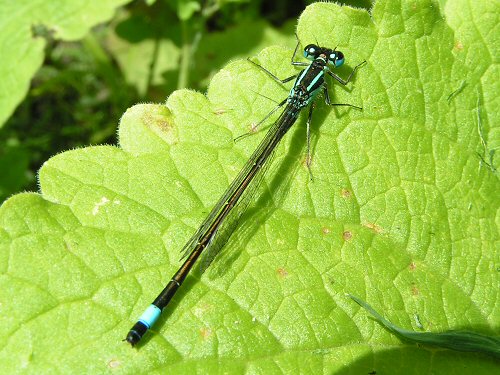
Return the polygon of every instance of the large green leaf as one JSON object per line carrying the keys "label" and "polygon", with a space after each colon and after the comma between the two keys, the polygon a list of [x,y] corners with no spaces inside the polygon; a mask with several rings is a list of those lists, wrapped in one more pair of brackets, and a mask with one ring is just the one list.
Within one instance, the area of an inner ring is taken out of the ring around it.
{"label": "large green leaf", "polygon": [[[498,5],[476,1],[468,16],[463,13],[466,1],[447,1],[443,19],[436,2],[379,1],[371,13],[321,2],[308,7],[299,20],[298,35],[303,45],[317,41],[324,46],[336,46],[346,54],[347,66],[337,72],[345,78],[352,67],[366,58],[367,62],[347,88],[336,86],[331,99],[363,106],[362,112],[339,107],[332,109],[319,103],[313,115],[312,183],[305,165],[305,117],[301,118],[280,146],[261,195],[242,218],[242,224],[206,274],[189,277],[153,332],[137,350],[121,341],[133,323],[179,266],[179,250],[263,136],[264,131],[235,143],[232,138],[245,132],[275,105],[268,99],[281,100],[288,92],[246,61],[233,61],[213,78],[207,97],[187,89],[173,93],[165,105],[146,104],[134,106],[124,114],[119,128],[120,146],[90,147],[63,153],[47,161],[40,172],[41,194],[27,193],[12,197],[0,208],[0,362],[6,371],[82,373],[167,371],[171,373],[406,373],[492,373],[498,365],[483,354],[453,352],[403,343],[372,320],[345,293],[357,294],[398,326],[414,329],[421,325],[427,330],[465,329],[491,335],[498,332],[500,321],[497,221],[499,183],[494,161],[487,158],[498,139],[498,69],[493,59],[498,55]],[[260,63],[282,78],[297,70],[288,65],[291,49],[270,47],[257,56]]]}
{"label": "large green leaf", "polygon": [[36,34],[36,29],[42,27],[52,33],[55,38],[63,40],[76,40],[81,38],[95,25],[111,18],[115,9],[130,0],[102,0],[98,1],[76,0],[67,1],[61,0],[40,1],[24,0],[13,1],[0,0],[0,74],[1,79],[0,90],[0,128],[27,93],[31,79],[43,62],[45,43],[44,39]]}

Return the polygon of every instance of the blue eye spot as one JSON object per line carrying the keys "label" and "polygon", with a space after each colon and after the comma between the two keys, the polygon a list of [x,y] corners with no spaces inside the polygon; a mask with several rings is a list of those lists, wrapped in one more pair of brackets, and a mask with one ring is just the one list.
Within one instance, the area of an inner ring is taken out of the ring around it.
{"label": "blue eye spot", "polygon": [[304,57],[309,58],[314,58],[316,51],[315,49],[311,47],[312,48],[310,48],[306,50],[304,50]]}
{"label": "blue eye spot", "polygon": [[315,45],[309,44],[304,48],[304,52],[303,53],[304,57],[310,60],[314,60],[317,57],[318,51],[317,47]]}
{"label": "blue eye spot", "polygon": [[337,52],[333,52],[330,56],[330,59],[333,63],[335,67],[339,67],[343,65],[345,60],[344,59],[344,55],[342,52],[338,51],[335,51]]}

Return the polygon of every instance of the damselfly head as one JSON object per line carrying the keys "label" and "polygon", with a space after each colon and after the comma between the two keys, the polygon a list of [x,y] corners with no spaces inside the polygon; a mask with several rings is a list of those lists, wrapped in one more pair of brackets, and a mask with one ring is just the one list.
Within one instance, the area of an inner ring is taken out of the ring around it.
{"label": "damselfly head", "polygon": [[318,46],[314,44],[308,44],[304,49],[304,54],[303,52],[304,57],[310,60],[314,60],[322,55],[330,66],[331,65],[334,67],[340,67],[344,62],[344,55],[342,52]]}

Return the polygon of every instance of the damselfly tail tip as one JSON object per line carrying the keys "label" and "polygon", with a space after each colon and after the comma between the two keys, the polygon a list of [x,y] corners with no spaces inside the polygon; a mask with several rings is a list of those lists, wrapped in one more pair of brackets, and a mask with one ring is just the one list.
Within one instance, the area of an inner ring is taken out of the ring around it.
{"label": "damselfly tail tip", "polygon": [[146,325],[139,321],[130,329],[126,337],[123,341],[127,341],[133,348],[136,344],[138,344],[141,339],[148,329]]}
{"label": "damselfly tail tip", "polygon": [[126,338],[122,340],[127,342],[133,347],[139,342],[140,338],[138,334],[134,331],[129,331]]}

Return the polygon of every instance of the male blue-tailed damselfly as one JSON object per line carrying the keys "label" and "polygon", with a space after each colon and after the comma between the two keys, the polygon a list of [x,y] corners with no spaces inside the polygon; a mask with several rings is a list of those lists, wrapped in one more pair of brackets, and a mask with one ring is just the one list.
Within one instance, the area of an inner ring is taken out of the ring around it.
{"label": "male blue-tailed damselfly", "polygon": [[125,340],[133,346],[137,344],[148,330],[153,326],[187,276],[203,251],[215,253],[224,246],[256,190],[264,174],[271,155],[283,137],[296,121],[302,109],[309,106],[309,112],[307,120],[307,161],[309,169],[310,156],[310,125],[312,116],[314,100],[319,92],[323,90],[326,104],[333,106],[348,106],[360,109],[362,108],[349,104],[331,103],[324,77],[325,73],[329,75],[343,85],[347,85],[356,71],[365,61],[355,67],[346,80],[333,73],[330,69],[342,66],[344,62],[344,54],[339,51],[310,44],[304,48],[303,56],[312,62],[309,63],[294,61],[299,44],[298,43],[292,56],[291,61],[292,65],[305,68],[297,74],[282,80],[261,66],[250,60],[251,63],[263,70],[277,82],[284,83],[296,79],[288,97],[284,100],[259,122],[258,126],[264,122],[281,107],[286,104],[284,110],[274,123],[250,158],[198,229],[183,248],[183,252],[187,258],[162,291],[140,317],[128,333]]}

